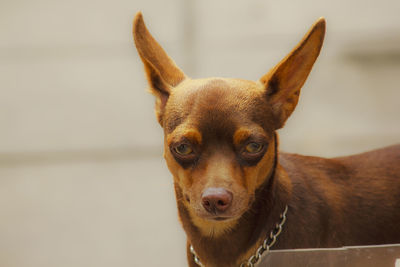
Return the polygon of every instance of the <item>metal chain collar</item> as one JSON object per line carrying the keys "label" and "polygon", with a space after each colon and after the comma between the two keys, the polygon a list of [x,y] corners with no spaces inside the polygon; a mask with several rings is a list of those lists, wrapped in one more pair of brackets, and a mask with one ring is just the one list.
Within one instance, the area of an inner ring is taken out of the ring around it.
{"label": "metal chain collar", "polygon": [[[280,215],[280,222],[276,224],[275,228],[270,232],[270,235],[265,238],[262,245],[257,249],[255,254],[253,255],[247,260],[240,264],[240,267],[254,267],[254,266],[261,258],[264,252],[268,253],[270,249],[276,242],[277,238],[281,233],[284,225],[286,221],[286,215],[288,210],[288,206],[286,204],[284,211]],[[196,253],[192,245],[190,245],[190,251],[196,264],[201,267],[204,267]]]}

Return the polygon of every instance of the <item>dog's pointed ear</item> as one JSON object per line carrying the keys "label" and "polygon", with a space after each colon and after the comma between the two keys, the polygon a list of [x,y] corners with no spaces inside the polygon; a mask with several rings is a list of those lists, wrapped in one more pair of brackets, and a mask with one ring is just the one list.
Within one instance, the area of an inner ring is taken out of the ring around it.
{"label": "dog's pointed ear", "polygon": [[266,93],[272,108],[276,121],[275,129],[278,129],[282,127],[295,108],[297,104],[301,88],[306,80],[311,70],[313,65],[319,54],[322,46],[325,33],[325,25],[326,23],[324,18],[319,18],[297,46],[277,65],[268,73],[260,79],[261,83],[265,86]]}
{"label": "dog's pointed ear", "polygon": [[136,47],[141,59],[144,64],[145,70],[150,87],[150,92],[156,96],[156,115],[159,122],[162,126],[163,115],[166,103],[173,87],[177,86],[181,82],[186,78],[185,74],[181,71],[149,32],[145,26],[141,12],[138,12],[134,18],[133,27],[133,34]]}

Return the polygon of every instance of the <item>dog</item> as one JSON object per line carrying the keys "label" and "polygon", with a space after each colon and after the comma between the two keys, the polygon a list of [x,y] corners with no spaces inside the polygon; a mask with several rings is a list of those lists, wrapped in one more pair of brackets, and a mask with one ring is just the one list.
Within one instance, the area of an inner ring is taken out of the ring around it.
{"label": "dog", "polygon": [[135,16],[133,28],[134,42],[144,66],[151,92],[156,97],[155,114],[164,131],[164,157],[173,176],[177,204],[180,220],[187,236],[187,254],[189,266],[252,266],[269,249],[286,249],[388,244],[400,242],[400,145],[393,146],[357,155],[329,159],[278,152],[278,139],[276,130],[280,129],[296,107],[301,89],[322,47],[326,24],[323,18],[317,20],[300,42],[283,60],[257,81],[222,78],[191,79],[182,72],[148,31],[140,12]]}

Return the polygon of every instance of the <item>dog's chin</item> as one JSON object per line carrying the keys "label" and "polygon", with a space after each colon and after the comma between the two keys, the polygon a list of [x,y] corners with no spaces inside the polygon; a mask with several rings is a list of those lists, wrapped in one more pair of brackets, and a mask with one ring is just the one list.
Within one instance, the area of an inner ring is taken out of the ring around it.
{"label": "dog's chin", "polygon": [[200,230],[203,235],[211,238],[215,238],[231,232],[237,224],[240,217],[241,216],[228,216],[217,215],[213,216],[206,216],[198,218],[201,220],[195,220]]}
{"label": "dog's chin", "polygon": [[192,221],[195,226],[200,230],[201,234],[205,236],[214,238],[228,233],[236,226],[242,214],[227,212],[229,213],[213,214],[209,213],[204,210],[193,210],[189,209],[189,213]]}

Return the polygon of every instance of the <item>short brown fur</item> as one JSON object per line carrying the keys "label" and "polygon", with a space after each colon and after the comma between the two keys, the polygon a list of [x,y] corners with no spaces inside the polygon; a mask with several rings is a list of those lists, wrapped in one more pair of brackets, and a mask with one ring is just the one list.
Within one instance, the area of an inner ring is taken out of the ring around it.
{"label": "short brown fur", "polygon": [[278,65],[256,82],[237,79],[216,78],[200,79],[190,79],[175,64],[150,34],[144,24],[142,16],[140,12],[135,17],[133,31],[136,47],[144,64],[151,91],[156,97],[156,113],[158,121],[164,129],[164,157],[173,176],[179,216],[187,236],[189,266],[197,266],[189,249],[190,243],[205,266],[235,266],[250,257],[273,228],[285,206],[289,207],[287,216],[288,220],[273,249],[335,247],[357,245],[374,245],[400,242],[400,145],[393,146],[357,155],[330,159],[289,154],[278,152],[277,129],[281,128],[296,107],[301,89],[321,49],[325,32],[325,20],[321,18],[311,28],[300,43]]}

